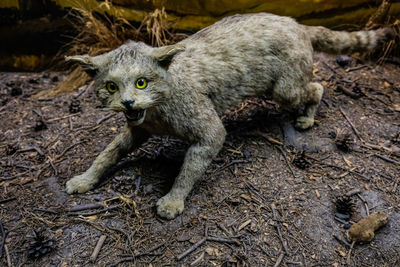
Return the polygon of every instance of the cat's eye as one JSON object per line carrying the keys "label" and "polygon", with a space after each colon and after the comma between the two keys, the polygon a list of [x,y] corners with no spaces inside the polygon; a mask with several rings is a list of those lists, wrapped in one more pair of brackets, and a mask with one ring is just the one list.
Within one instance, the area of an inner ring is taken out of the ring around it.
{"label": "cat's eye", "polygon": [[113,82],[107,82],[106,84],[106,88],[111,94],[115,93],[118,89],[118,86]]}
{"label": "cat's eye", "polygon": [[138,89],[142,89],[146,88],[147,84],[147,82],[145,78],[139,78],[136,82],[136,86]]}

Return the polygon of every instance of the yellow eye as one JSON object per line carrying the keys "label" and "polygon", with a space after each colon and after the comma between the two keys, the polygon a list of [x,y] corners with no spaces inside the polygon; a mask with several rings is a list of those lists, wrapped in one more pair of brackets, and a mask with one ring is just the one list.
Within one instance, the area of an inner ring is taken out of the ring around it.
{"label": "yellow eye", "polygon": [[136,82],[136,86],[138,89],[142,89],[146,88],[147,84],[147,82],[145,78],[139,78]]}
{"label": "yellow eye", "polygon": [[107,82],[106,84],[106,88],[111,94],[115,93],[118,89],[118,86],[113,82]]}

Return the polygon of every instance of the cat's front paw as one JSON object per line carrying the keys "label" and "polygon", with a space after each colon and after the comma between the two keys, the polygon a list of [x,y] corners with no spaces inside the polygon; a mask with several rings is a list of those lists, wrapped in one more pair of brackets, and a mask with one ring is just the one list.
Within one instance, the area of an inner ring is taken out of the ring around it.
{"label": "cat's front paw", "polygon": [[304,116],[300,116],[302,117],[298,117],[296,121],[295,127],[298,129],[304,130],[309,128],[313,126],[314,122],[314,120],[315,119]]}
{"label": "cat's front paw", "polygon": [[157,205],[157,213],[160,217],[168,219],[173,219],[178,215],[183,212],[184,206],[184,200],[177,198],[172,197],[170,196],[172,195],[168,194],[158,200]]}
{"label": "cat's front paw", "polygon": [[80,175],[76,176],[68,181],[67,180],[66,187],[66,191],[68,194],[79,193],[83,193],[88,191],[92,189],[96,183],[97,181],[98,180],[92,178],[85,174]]}

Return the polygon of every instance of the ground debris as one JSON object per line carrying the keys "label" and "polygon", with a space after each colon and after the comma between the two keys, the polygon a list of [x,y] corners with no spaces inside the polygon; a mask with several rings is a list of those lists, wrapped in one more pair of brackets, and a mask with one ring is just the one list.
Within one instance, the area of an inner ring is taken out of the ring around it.
{"label": "ground debris", "polygon": [[367,217],[362,219],[358,222],[352,225],[350,229],[349,230],[349,235],[352,240],[356,242],[368,242],[372,241],[375,235],[375,231],[383,226],[387,224],[388,218],[388,216],[383,212],[378,212],[372,214]]}
{"label": "ground debris", "polygon": [[341,131],[336,134],[336,136],[335,143],[338,148],[343,151],[346,152],[352,151],[354,147],[355,143],[353,135],[349,132],[343,131]]}
{"label": "ground debris", "polygon": [[348,220],[351,217],[354,212],[355,208],[355,203],[352,198],[353,197],[349,196],[343,195],[345,196],[340,196],[336,198],[335,203],[335,207],[337,212],[341,214],[346,215],[348,216]]}
{"label": "ground debris", "polygon": [[[85,86],[77,92],[37,100],[30,97],[42,90],[53,88],[59,83],[50,77],[59,77],[59,81],[65,80],[66,73],[58,72],[26,73],[0,73],[0,106],[1,125],[0,138],[0,216],[5,228],[9,231],[0,261],[0,266],[7,266],[5,251],[7,245],[13,266],[88,266],[91,253],[101,234],[108,237],[95,262],[96,266],[162,266],[166,265],[227,266],[308,266],[340,264],[345,260],[335,249],[347,252],[350,246],[345,240],[344,234],[352,221],[357,221],[369,211],[390,210],[390,227],[384,227],[379,233],[379,241],[372,246],[354,246],[351,261],[354,266],[397,266],[398,255],[396,249],[400,234],[394,230],[400,228],[400,207],[398,169],[399,156],[394,147],[399,145],[400,120],[397,111],[391,109],[394,103],[400,103],[400,86],[399,66],[388,64],[377,66],[368,62],[359,63],[354,59],[346,69],[334,65],[335,72],[323,66],[322,61],[334,62],[335,57],[317,54],[315,80],[325,86],[324,96],[316,116],[318,122],[311,130],[299,132],[292,126],[297,114],[293,111],[281,109],[278,105],[265,98],[251,99],[228,111],[223,120],[228,132],[226,143],[202,179],[195,187],[185,202],[185,210],[176,220],[168,221],[156,217],[155,207],[157,200],[168,192],[182,164],[188,144],[171,137],[152,137],[138,150],[133,152],[104,178],[95,189],[85,194],[67,195],[65,191],[65,181],[86,171],[94,159],[121,130],[126,122],[123,114],[112,113],[99,104],[94,91]],[[32,238],[26,239],[32,229],[50,229],[57,238],[53,251],[33,260],[27,258],[27,247]],[[352,195],[356,206],[350,219],[337,214],[350,213],[346,207],[336,209],[336,191]],[[348,152],[336,148],[335,135],[339,130],[350,133],[357,142]],[[308,168],[298,169],[293,160],[295,151],[305,151],[304,158],[312,163]],[[339,84],[352,92],[354,83],[366,96],[355,99],[335,89]],[[179,261],[176,256],[185,251],[202,238],[206,238],[203,244]],[[79,99],[81,112],[69,114],[69,104],[75,99]],[[32,126],[39,119],[46,123],[48,129],[35,132]],[[13,97],[9,94],[13,87],[21,87],[23,96]],[[38,84],[30,84],[29,79],[38,77]],[[252,221],[238,232],[238,228],[248,220]]]}
{"label": "ground debris", "polygon": [[32,235],[33,240],[29,243],[29,246],[27,252],[28,258],[33,259],[37,259],[53,251],[55,247],[55,241],[57,241],[53,238],[48,239],[42,231],[33,231],[33,237]]}

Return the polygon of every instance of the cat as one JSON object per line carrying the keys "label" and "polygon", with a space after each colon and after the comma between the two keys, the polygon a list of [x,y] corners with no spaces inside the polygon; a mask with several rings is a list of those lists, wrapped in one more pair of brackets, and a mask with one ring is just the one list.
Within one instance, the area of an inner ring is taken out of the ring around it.
{"label": "cat", "polygon": [[313,59],[313,50],[334,53],[348,53],[361,50],[371,50],[390,35],[390,29],[386,28],[370,31],[345,32],[341,31],[332,31],[326,28],[301,25],[291,18],[263,13],[230,16],[192,35],[175,45],[153,48],[141,42],[129,42],[107,53],[92,57],[86,55],[66,57],[69,61],[79,62],[83,68],[94,80],[96,94],[100,101],[110,109],[117,112],[125,112],[126,124],[122,131],[95,160],[86,172],[69,180],[66,185],[66,190],[69,194],[85,192],[93,188],[105,171],[122,157],[141,145],[152,135],[170,135],[187,141],[191,144],[185,156],[184,162],[170,192],[157,201],[157,214],[163,218],[172,219],[183,211],[185,199],[191,190],[195,182],[199,180],[222,147],[225,139],[226,131],[220,118],[226,109],[239,103],[248,97],[261,96],[268,96],[284,107],[294,108],[304,104],[306,110],[295,121],[295,126],[300,129],[310,128],[314,123],[314,117],[323,94],[323,88],[321,84],[312,81]]}

